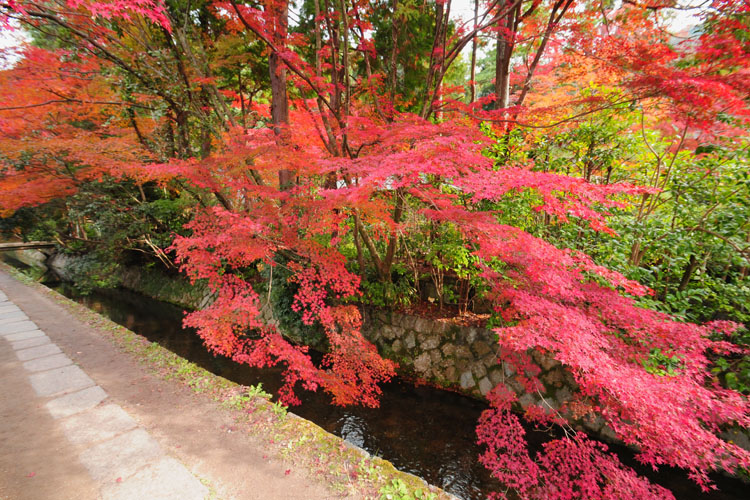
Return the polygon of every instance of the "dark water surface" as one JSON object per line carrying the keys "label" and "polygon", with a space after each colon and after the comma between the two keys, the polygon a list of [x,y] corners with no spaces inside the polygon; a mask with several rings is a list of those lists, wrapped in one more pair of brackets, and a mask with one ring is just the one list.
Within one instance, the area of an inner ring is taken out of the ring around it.
{"label": "dark water surface", "polygon": [[[485,498],[497,485],[476,459],[481,450],[475,443],[475,425],[486,404],[454,393],[425,386],[417,387],[407,382],[397,380],[384,386],[380,409],[332,406],[328,397],[321,393],[299,392],[303,405],[291,408],[294,413],[314,422],[326,430],[391,462],[400,470],[414,474],[466,500]],[[102,290],[83,297],[67,285],[59,284],[53,287],[59,292],[215,374],[244,385],[255,385],[260,382],[267,391],[273,393],[281,384],[280,370],[270,369],[261,370],[237,364],[229,360],[209,354],[194,331],[182,328],[183,309],[125,290]],[[721,490],[705,494],[679,470],[663,468],[657,473],[642,467],[634,460],[632,452],[626,448],[613,446],[624,463],[631,466],[654,482],[671,490],[679,500],[701,499],[736,500],[750,498],[750,487],[737,480],[718,476],[714,478]],[[545,438],[544,434],[529,429],[528,437],[532,448],[538,448]]]}

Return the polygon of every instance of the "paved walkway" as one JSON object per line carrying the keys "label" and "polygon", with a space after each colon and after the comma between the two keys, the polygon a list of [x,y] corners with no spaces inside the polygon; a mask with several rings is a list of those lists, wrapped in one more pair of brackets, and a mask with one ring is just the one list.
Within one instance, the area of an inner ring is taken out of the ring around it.
{"label": "paved walkway", "polygon": [[156,376],[148,365],[113,344],[105,322],[98,327],[79,317],[79,307],[63,305],[51,291],[19,282],[0,266],[0,469],[0,500],[97,500],[103,498],[129,498],[141,500],[202,498],[207,494],[213,500],[325,500],[357,497],[343,492],[332,492],[318,474],[295,464],[296,456],[282,459],[272,437],[264,435],[206,394],[197,394],[183,383]]}
{"label": "paved walkway", "polygon": [[[16,375],[24,371],[40,405],[47,411],[72,446],[65,454],[74,455],[85,468],[93,483],[80,486],[83,490],[49,492],[49,498],[61,498],[70,494],[86,496],[86,490],[95,489],[98,497],[106,500],[167,499],[183,500],[204,499],[210,491],[177,460],[164,453],[157,441],[120,406],[110,401],[106,392],[79,367],[17,306],[0,290],[0,335],[4,340],[0,346],[3,354],[12,349],[17,359],[16,364],[3,355],[4,368],[16,371]],[[33,478],[37,471],[27,472],[26,477]]]}

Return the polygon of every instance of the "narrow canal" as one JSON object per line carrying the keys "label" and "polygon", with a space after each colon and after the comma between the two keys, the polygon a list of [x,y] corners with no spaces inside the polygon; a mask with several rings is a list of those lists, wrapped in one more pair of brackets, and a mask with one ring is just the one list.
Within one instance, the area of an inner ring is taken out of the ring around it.
{"label": "narrow canal", "polygon": [[[397,380],[384,386],[380,409],[332,406],[324,393],[301,393],[302,405],[291,408],[293,412],[375,455],[390,461],[399,469],[416,475],[466,500],[485,498],[497,485],[476,459],[481,449],[475,443],[475,426],[481,411],[487,407],[484,403],[450,392]],[[47,283],[55,290],[177,354],[218,375],[244,385],[262,384],[268,392],[274,392],[281,384],[280,370],[261,370],[237,364],[227,359],[209,354],[194,331],[182,328],[183,309],[125,290],[101,290],[85,296],[76,293],[72,287],[63,283]],[[671,490],[679,500],[705,499],[736,500],[747,498],[748,486],[735,479],[715,476],[719,491],[704,493],[681,471],[662,467],[658,473],[638,465],[629,449],[613,446],[622,461],[655,482]],[[538,448],[546,438],[546,434],[529,429],[531,445]],[[7,259],[10,264],[20,265]]]}

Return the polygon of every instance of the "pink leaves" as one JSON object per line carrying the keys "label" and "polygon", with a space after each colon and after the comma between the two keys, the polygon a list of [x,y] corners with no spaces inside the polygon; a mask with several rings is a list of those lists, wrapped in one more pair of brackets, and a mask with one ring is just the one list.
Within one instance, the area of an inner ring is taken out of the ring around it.
{"label": "pink leaves", "polygon": [[[532,459],[526,448],[525,432],[518,419],[504,404],[484,411],[477,429],[478,443],[487,447],[487,451],[480,456],[480,460],[503,485],[513,489],[519,498],[526,500],[634,499],[658,499],[673,498],[670,492],[659,486],[652,485],[646,480],[621,464],[616,456],[608,453],[605,445],[589,441],[584,435],[576,433],[570,436],[550,441],[544,444],[542,450]],[[508,498],[503,492],[495,495],[500,499]]]}

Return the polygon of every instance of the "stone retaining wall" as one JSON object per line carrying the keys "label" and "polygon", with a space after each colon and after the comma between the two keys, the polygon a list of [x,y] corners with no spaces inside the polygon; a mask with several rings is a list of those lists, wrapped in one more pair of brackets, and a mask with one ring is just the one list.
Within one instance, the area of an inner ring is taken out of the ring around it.
{"label": "stone retaining wall", "polygon": [[[364,312],[364,336],[377,346],[382,355],[399,363],[401,370],[441,387],[452,388],[471,396],[483,399],[492,388],[499,384],[504,384],[518,395],[522,409],[533,403],[546,408],[550,411],[559,409],[562,404],[571,398],[576,386],[572,376],[558,361],[535,354],[531,355],[541,372],[538,376],[544,385],[544,391],[535,394],[527,393],[518,381],[512,368],[497,362],[497,342],[495,334],[488,329],[455,325],[449,322],[406,315],[391,311],[370,309]],[[595,432],[603,432],[602,423],[585,422],[584,426]]]}

